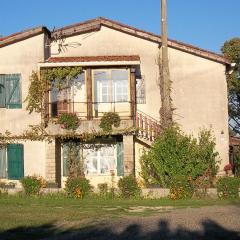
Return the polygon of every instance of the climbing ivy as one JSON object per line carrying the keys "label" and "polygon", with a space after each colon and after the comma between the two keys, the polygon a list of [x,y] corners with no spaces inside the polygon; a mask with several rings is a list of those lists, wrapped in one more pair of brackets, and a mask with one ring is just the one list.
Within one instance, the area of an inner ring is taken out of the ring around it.
{"label": "climbing ivy", "polygon": [[35,71],[33,71],[30,77],[30,85],[28,90],[28,94],[25,100],[26,103],[27,101],[27,107],[26,109],[31,113],[34,111],[39,113],[44,111],[44,97],[46,92],[53,87],[60,89],[63,87],[70,86],[76,77],[81,73],[82,73],[82,68],[78,66],[74,67],[60,67],[44,68],[40,70],[40,75]]}
{"label": "climbing ivy", "polygon": [[[41,125],[30,125],[28,129],[26,130],[21,134],[14,134],[9,131],[5,131],[5,133],[0,133],[0,147],[11,143],[16,143],[20,141],[22,142],[31,141],[46,141],[50,142],[54,140],[54,139],[58,139],[61,141],[76,139],[80,140],[83,143],[87,143],[99,137],[105,137],[110,135],[110,133],[109,132],[92,130],[91,132],[86,132],[78,133],[75,131],[66,131],[65,133],[53,134],[47,131],[43,124],[39,124]],[[137,130],[133,127],[123,129],[119,130],[115,130],[111,132],[111,135],[131,135],[135,133],[136,131]]]}

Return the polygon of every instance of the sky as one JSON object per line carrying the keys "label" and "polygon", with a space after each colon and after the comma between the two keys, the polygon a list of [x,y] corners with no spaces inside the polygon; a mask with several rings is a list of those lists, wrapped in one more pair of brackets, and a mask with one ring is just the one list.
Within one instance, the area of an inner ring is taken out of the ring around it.
{"label": "sky", "polygon": [[[1,0],[0,11],[0,35],[5,36],[29,28],[43,25],[49,28],[49,30],[98,17],[100,16],[115,20],[143,30],[158,34],[160,34],[160,0],[86,0],[13,0]],[[240,0],[167,0],[168,6],[168,30],[169,38],[187,43],[212,51],[220,53],[220,50],[225,41],[234,37],[240,37]]]}

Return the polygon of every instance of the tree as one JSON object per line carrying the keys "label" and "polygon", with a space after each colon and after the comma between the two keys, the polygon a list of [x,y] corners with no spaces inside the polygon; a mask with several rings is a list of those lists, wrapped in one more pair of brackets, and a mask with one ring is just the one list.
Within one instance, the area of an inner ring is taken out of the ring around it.
{"label": "tree", "polygon": [[240,79],[238,78],[239,74],[240,62],[240,38],[234,38],[230,40],[225,42],[224,45],[221,50],[226,58],[233,63],[235,63],[235,65],[230,73],[227,74],[228,93],[229,113],[229,124],[231,129],[235,132],[239,134],[240,134]]}

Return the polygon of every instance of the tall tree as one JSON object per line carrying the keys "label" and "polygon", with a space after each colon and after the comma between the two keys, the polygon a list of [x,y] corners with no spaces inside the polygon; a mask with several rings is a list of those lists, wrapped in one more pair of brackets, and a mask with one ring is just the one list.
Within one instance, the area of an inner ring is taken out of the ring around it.
{"label": "tall tree", "polygon": [[231,70],[227,73],[228,95],[229,111],[229,125],[230,127],[235,133],[240,134],[240,80],[239,76],[240,66],[240,38],[234,38],[230,40],[225,42],[224,45],[221,50],[226,58],[233,63],[232,66],[233,66]]}

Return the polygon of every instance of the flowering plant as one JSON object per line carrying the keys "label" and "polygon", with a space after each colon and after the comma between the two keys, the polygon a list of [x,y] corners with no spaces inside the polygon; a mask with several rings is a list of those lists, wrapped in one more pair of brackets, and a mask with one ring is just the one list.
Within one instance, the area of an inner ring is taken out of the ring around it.
{"label": "flowering plant", "polygon": [[224,171],[228,171],[233,169],[232,165],[230,163],[226,165],[225,164]]}

